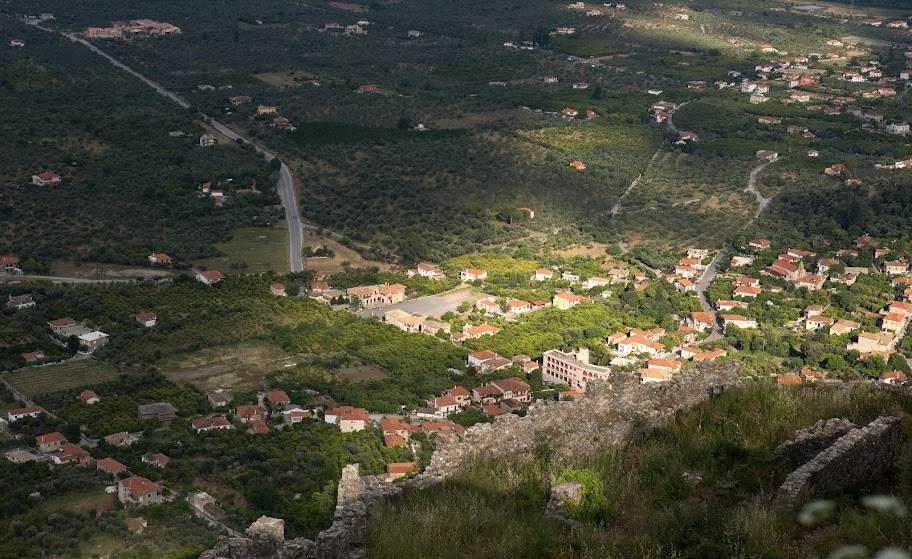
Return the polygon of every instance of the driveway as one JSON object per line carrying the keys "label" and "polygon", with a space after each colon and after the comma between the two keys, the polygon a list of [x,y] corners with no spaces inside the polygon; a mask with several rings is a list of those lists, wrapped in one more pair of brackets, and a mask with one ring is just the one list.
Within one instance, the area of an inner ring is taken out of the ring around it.
{"label": "driveway", "polygon": [[400,309],[410,313],[431,317],[439,317],[449,311],[454,311],[464,302],[474,303],[482,297],[469,286],[462,286],[439,295],[428,296],[410,300],[394,305],[379,307],[359,312],[358,314],[363,317],[369,317],[373,316],[382,317],[385,312],[395,309]]}

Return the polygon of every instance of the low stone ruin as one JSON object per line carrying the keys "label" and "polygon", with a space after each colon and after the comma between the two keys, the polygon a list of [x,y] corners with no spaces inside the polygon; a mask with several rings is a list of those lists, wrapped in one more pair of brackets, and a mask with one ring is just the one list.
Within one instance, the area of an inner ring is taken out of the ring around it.
{"label": "low stone ruin", "polygon": [[576,525],[578,524],[572,517],[569,507],[570,504],[578,505],[581,501],[582,497],[582,487],[579,482],[567,481],[551,487],[551,494],[548,502],[545,508],[544,514],[546,517],[555,518],[571,525]]}
{"label": "low stone ruin", "polygon": [[[813,497],[833,487],[837,487],[853,481],[879,475],[893,464],[900,434],[901,421],[899,417],[882,416],[864,427],[849,428],[845,433],[788,476],[778,491],[777,500],[783,504],[793,504],[804,498]],[[820,441],[830,438],[850,422],[836,423],[826,426],[819,423],[813,427],[800,433],[806,443],[793,445],[795,456],[805,456],[816,443],[807,432],[817,429]]]}
{"label": "low stone ruin", "polygon": [[837,440],[851,430],[859,427],[855,424],[840,417],[826,420],[820,420],[810,428],[797,431],[794,437],[780,444],[775,450],[775,454],[789,459],[794,465],[801,465],[807,463],[822,451],[830,446]]}

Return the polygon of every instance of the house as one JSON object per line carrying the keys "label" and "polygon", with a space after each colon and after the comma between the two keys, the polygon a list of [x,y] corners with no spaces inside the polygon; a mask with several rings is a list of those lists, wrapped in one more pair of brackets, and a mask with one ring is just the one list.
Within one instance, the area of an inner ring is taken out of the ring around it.
{"label": "house", "polygon": [[170,458],[162,453],[148,453],[143,455],[141,459],[143,463],[149,464],[155,467],[163,468],[170,462]]}
{"label": "house", "polygon": [[24,295],[16,296],[10,295],[6,306],[20,310],[25,308],[34,307],[35,305],[32,295],[28,294],[29,295]]}
{"label": "house", "polygon": [[570,108],[565,108],[560,111],[560,114],[565,117],[572,118],[578,116],[578,112],[576,109]]}
{"label": "house", "polygon": [[106,333],[99,331],[94,331],[78,336],[80,345],[86,353],[91,353],[105,345],[108,341],[109,337]]}
{"label": "house", "polygon": [[215,285],[225,277],[222,273],[216,270],[209,270],[205,271],[201,271],[196,274],[196,280],[208,286]]}
{"label": "house", "polygon": [[726,351],[722,349],[717,349],[707,352],[700,352],[693,355],[692,360],[696,362],[714,361],[718,358],[723,357],[727,355]]}
{"label": "house", "polygon": [[534,281],[550,281],[553,277],[554,272],[552,270],[544,268],[539,268],[531,279]]}
{"label": "house", "polygon": [[281,130],[288,130],[293,131],[296,129],[287,118],[283,117],[277,117],[273,119],[273,126]]}
{"label": "house", "polygon": [[239,419],[244,422],[249,422],[256,419],[264,419],[264,411],[257,405],[243,405],[237,407],[235,411]]}
{"label": "house", "polygon": [[617,353],[622,357],[632,354],[636,355],[641,354],[648,354],[654,357],[664,354],[665,346],[640,334],[633,334],[617,344]]}
{"label": "house", "polygon": [[542,377],[546,382],[559,383],[565,384],[573,389],[585,391],[589,382],[604,380],[613,375],[610,367],[600,366],[589,363],[590,356],[588,347],[580,347],[576,352],[564,352],[556,349],[544,352],[542,360]]}
{"label": "house", "polygon": [[799,374],[793,373],[787,373],[781,374],[777,377],[777,384],[784,386],[800,385],[804,382],[802,378]]}
{"label": "house", "polygon": [[138,406],[138,415],[139,419],[144,420],[156,419],[163,422],[171,421],[176,418],[177,408],[169,403],[163,402],[158,403],[148,404]]}
{"label": "house", "polygon": [[25,46],[25,41],[20,39],[12,39],[9,43],[11,47],[14,47],[21,48]]}
{"label": "house", "polygon": [[277,111],[277,107],[273,106],[258,105],[256,112],[256,115],[275,114]]}
{"label": "house", "polygon": [[757,159],[768,161],[775,161],[778,157],[778,153],[773,151],[767,150],[758,150],[755,155]]}
{"label": "house", "polygon": [[483,270],[471,268],[467,268],[460,271],[459,278],[464,281],[482,281],[487,279],[487,272]]}
{"label": "house", "polygon": [[42,408],[35,406],[28,406],[30,407],[22,408],[12,409],[7,412],[8,416],[8,421],[11,423],[26,418],[36,418],[46,411]]}
{"label": "house", "polygon": [[210,405],[213,409],[217,409],[221,407],[225,407],[233,398],[232,394],[224,391],[217,391],[206,395]]}
{"label": "house", "polygon": [[407,312],[400,309],[394,309],[384,313],[383,321],[407,332],[419,332],[424,319]]}
{"label": "house", "polygon": [[854,344],[850,343],[846,348],[850,350],[856,350],[862,353],[892,353],[893,349],[893,334],[890,332],[885,332],[871,333],[863,332],[858,335],[857,340]]}
{"label": "house", "polygon": [[771,266],[766,267],[766,272],[772,275],[793,281],[799,278],[801,271],[801,267],[781,259],[776,259]]}
{"label": "house", "polygon": [[850,333],[855,330],[857,330],[861,327],[859,323],[852,321],[844,319],[839,319],[830,329],[830,335],[842,335]]}
{"label": "house", "polygon": [[287,393],[281,390],[275,390],[269,392],[266,398],[269,404],[275,406],[282,406],[291,404],[291,400]]}
{"label": "house", "polygon": [[903,329],[906,323],[908,316],[900,313],[893,313],[882,316],[882,329],[897,332]]}
{"label": "house", "polygon": [[471,401],[471,393],[463,387],[458,385],[451,388],[445,389],[442,394],[451,398],[456,401],[457,404],[461,406],[467,406]]}
{"label": "house", "polygon": [[219,430],[231,429],[234,427],[225,416],[215,416],[217,417],[202,418],[193,420],[191,423],[193,430],[197,433]]}
{"label": "house", "polygon": [[610,284],[610,280],[600,277],[594,276],[596,277],[591,277],[581,284],[584,289],[589,289],[606,286]]}
{"label": "house", "polygon": [[104,458],[97,461],[96,464],[97,469],[109,474],[114,475],[120,472],[123,472],[127,470],[127,466],[112,458]]}
{"label": "house", "polygon": [[572,86],[574,90],[583,90],[587,89],[591,85],[587,82],[578,82],[573,84],[573,86]]}
{"label": "house", "polygon": [[515,315],[519,315],[527,313],[532,311],[532,307],[531,303],[518,299],[510,299],[506,302],[508,313]]}
{"label": "house", "polygon": [[287,296],[286,289],[284,285],[279,283],[272,283],[270,286],[270,291],[272,295],[285,297]]}
{"label": "house", "polygon": [[59,451],[50,455],[55,464],[68,464],[87,465],[92,462],[92,457],[86,450],[77,445],[69,443],[63,443],[60,448]]}
{"label": "house", "polygon": [[879,380],[883,383],[893,385],[902,385],[908,381],[908,376],[904,372],[900,371],[889,371],[891,372],[886,372],[881,375]]}
{"label": "house", "polygon": [[45,453],[55,452],[60,449],[61,445],[66,442],[66,437],[58,432],[54,432],[37,436],[36,441],[37,448],[40,452]]}
{"label": "house", "polygon": [[138,440],[138,437],[132,436],[128,431],[124,431],[103,437],[104,442],[112,446],[121,447],[125,447],[129,446]]}
{"label": "house", "polygon": [[732,310],[736,308],[741,309],[745,309],[749,306],[747,302],[739,301],[724,301],[720,300],[715,303],[717,310],[722,311]]}
{"label": "house", "polygon": [[725,314],[721,317],[725,328],[733,326],[744,329],[758,328],[756,320],[747,318],[741,315]]}
{"label": "house", "polygon": [[484,406],[485,405],[492,404],[500,400],[503,395],[502,391],[496,386],[490,384],[477,387],[472,390],[472,400],[475,404]]}
{"label": "house", "polygon": [[41,351],[22,353],[21,356],[27,363],[33,363],[45,359],[46,355]]}
{"label": "house", "polygon": [[168,255],[164,253],[154,253],[150,255],[149,254],[148,259],[151,264],[157,264],[170,265],[172,262],[172,258]]}
{"label": "house", "polygon": [[252,98],[248,96],[233,96],[229,97],[229,101],[232,105],[237,106],[252,101]]}
{"label": "house", "polygon": [[781,123],[781,119],[770,116],[762,116],[758,118],[758,124],[773,125]]}
{"label": "house", "polygon": [[395,304],[404,301],[406,287],[400,284],[391,284],[389,285],[383,285],[364,287],[357,287],[349,288],[346,293],[349,297],[352,309],[368,309],[379,306],[383,306]]}
{"label": "house", "polygon": [[340,427],[341,432],[345,433],[364,430],[370,423],[370,419],[367,410],[360,408],[354,408],[350,406],[343,406],[326,411],[324,418],[325,422],[335,424]]}
{"label": "house", "polygon": [[676,284],[676,288],[680,293],[696,292],[696,285],[688,279],[684,278],[679,280]]}
{"label": "house", "polygon": [[431,398],[428,401],[428,405],[436,411],[439,416],[447,416],[450,414],[460,412],[460,405],[454,398],[445,395]]}
{"label": "house", "polygon": [[747,246],[752,249],[764,251],[766,250],[770,250],[772,245],[770,240],[765,239],[756,239],[748,242]]}
{"label": "house", "polygon": [[516,377],[510,377],[512,378],[500,379],[492,381],[489,384],[498,388],[502,393],[503,398],[516,400],[520,402],[527,402],[532,400],[532,393],[531,388],[527,383]]}
{"label": "house", "polygon": [[640,379],[642,383],[662,382],[671,380],[673,376],[672,372],[665,370],[649,368],[643,368],[639,370]]}
{"label": "house", "polygon": [[814,274],[809,275],[806,275],[795,280],[795,285],[800,288],[803,287],[811,291],[821,290],[826,279],[826,278],[822,276]]}
{"label": "house", "polygon": [[386,478],[389,482],[417,472],[419,467],[414,463],[389,463],[387,466]]}
{"label": "house", "polygon": [[265,434],[270,432],[270,429],[268,425],[264,420],[260,419],[254,419],[250,421],[250,427],[245,431],[249,434]]}
{"label": "house", "polygon": [[421,262],[416,268],[408,270],[407,276],[412,277],[416,275],[423,277],[435,280],[445,279],[445,275],[437,265],[427,262]]}
{"label": "house", "polygon": [[157,317],[155,313],[149,312],[144,312],[136,315],[136,320],[141,324],[146,327],[154,327],[156,323]]}
{"label": "house", "polygon": [[376,85],[372,84],[366,84],[358,87],[357,89],[357,93],[362,94],[372,94],[377,93],[378,89]]}
{"label": "house", "polygon": [[305,419],[315,417],[311,411],[307,411],[296,409],[292,410],[287,410],[283,412],[283,422],[288,425],[293,425],[301,422]]}
{"label": "house", "polygon": [[19,258],[15,256],[9,255],[0,256],[0,268],[7,273],[11,274],[18,273],[22,270],[19,269]]}
{"label": "house", "polygon": [[199,139],[199,143],[200,147],[210,147],[216,145],[216,140],[213,134],[206,133],[201,135]]}
{"label": "house", "polygon": [[806,330],[816,330],[822,328],[834,326],[834,319],[821,315],[807,315],[805,326]]}
{"label": "house", "polygon": [[692,312],[688,322],[690,326],[698,330],[703,331],[714,326],[715,322],[714,316],[708,312]]}
{"label": "house", "polygon": [[91,405],[100,401],[100,399],[97,394],[93,391],[89,390],[84,390],[86,391],[81,392],[78,398],[81,402],[87,405]]}
{"label": "house", "polygon": [[578,160],[574,160],[568,165],[571,167],[577,170],[584,170],[586,169],[586,165],[582,162]]}
{"label": "house", "polygon": [[58,175],[52,172],[42,172],[31,177],[33,184],[40,186],[56,186],[62,183],[62,178]]}
{"label": "house", "polygon": [[553,307],[562,310],[566,310],[575,306],[581,303],[590,303],[592,300],[586,297],[579,296],[569,292],[562,292],[554,295],[552,302]]}
{"label": "house", "polygon": [[884,272],[888,274],[895,275],[903,274],[909,270],[909,265],[908,261],[904,260],[893,261],[885,262],[883,266],[884,268]]}
{"label": "house", "polygon": [[762,292],[761,288],[757,287],[743,286],[739,286],[734,289],[733,294],[734,297],[740,297],[755,298]]}
{"label": "house", "polygon": [[121,480],[118,485],[118,497],[121,503],[130,506],[147,506],[163,502],[163,488],[160,486],[141,476],[134,476]]}
{"label": "house", "polygon": [[469,339],[476,339],[486,335],[494,335],[501,331],[499,328],[489,325],[485,323],[476,327],[469,325],[464,325],[462,333]]}

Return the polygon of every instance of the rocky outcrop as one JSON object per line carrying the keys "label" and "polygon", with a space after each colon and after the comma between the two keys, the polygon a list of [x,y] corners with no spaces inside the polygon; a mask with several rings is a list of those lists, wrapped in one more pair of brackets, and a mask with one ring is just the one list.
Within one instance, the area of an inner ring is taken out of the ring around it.
{"label": "rocky outcrop", "polygon": [[857,428],[857,425],[847,420],[839,418],[820,420],[810,428],[797,431],[794,437],[780,444],[775,450],[775,454],[789,459],[793,464],[800,465],[805,464],[851,430]]}
{"label": "rocky outcrop", "polygon": [[551,487],[551,494],[544,513],[546,517],[556,518],[572,525],[578,524],[573,520],[569,505],[577,505],[581,502],[582,496],[582,485],[578,482],[568,481]]}
{"label": "rocky outcrop", "polygon": [[803,497],[810,497],[823,492],[830,488],[879,475],[893,464],[900,433],[901,421],[899,417],[883,416],[864,427],[850,430],[831,445],[805,464],[790,474],[779,489],[777,497],[781,504],[793,504]]}
{"label": "rocky outcrop", "polygon": [[[464,439],[441,443],[425,472],[411,479],[391,484],[372,476],[359,477],[357,465],[348,465],[342,473],[333,525],[319,534],[316,540],[297,539],[287,541],[273,552],[270,542],[260,546],[255,538],[221,538],[214,548],[203,553],[200,559],[361,559],[366,555],[365,542],[370,512],[377,509],[379,504],[409,488],[424,489],[478,461],[506,455],[531,455],[537,444],[546,444],[560,456],[568,457],[594,454],[605,448],[639,439],[680,412],[691,408],[740,383],[740,362],[704,363],[669,382],[644,384],[630,376],[592,385],[584,398],[568,402],[543,402],[532,405],[524,418],[512,414],[499,416],[493,424],[478,424],[468,430]],[[552,496],[554,512],[566,515],[566,497],[572,497],[571,487],[558,489],[558,497]],[[269,530],[258,529],[255,535],[266,534],[271,543],[275,541]]]}

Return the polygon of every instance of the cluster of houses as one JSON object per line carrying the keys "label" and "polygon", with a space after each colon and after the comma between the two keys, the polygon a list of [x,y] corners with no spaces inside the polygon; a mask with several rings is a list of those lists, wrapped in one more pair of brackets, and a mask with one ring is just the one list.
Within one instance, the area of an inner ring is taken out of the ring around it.
{"label": "cluster of houses", "polygon": [[[863,333],[861,323],[850,319],[827,316],[825,307],[812,304],[802,311],[800,320],[787,326],[803,330],[827,329],[831,335],[855,335],[855,340],[847,343],[847,349],[859,351],[863,359],[874,355],[887,357],[895,351],[905,334],[912,316],[912,267],[907,259],[886,260],[872,268],[845,266],[840,257],[858,257],[860,248],[873,246],[875,259],[879,261],[889,256],[892,251],[868,236],[862,236],[855,240],[855,249],[836,250],[832,258],[819,258],[812,273],[806,270],[805,262],[817,256],[813,251],[790,248],[777,257],[759,273],[787,281],[796,287],[813,291],[823,289],[826,282],[852,286],[862,274],[881,273],[891,276],[892,287],[904,287],[903,300],[893,300],[877,313],[867,313],[868,318],[876,318],[880,331]],[[750,302],[763,292],[781,292],[782,288],[775,285],[762,287],[760,278],[741,276],[730,273],[734,288],[731,301],[715,301],[718,312],[730,312],[749,308]],[[729,320],[734,315],[721,315],[725,326],[732,325],[742,328],[757,328],[756,321],[742,317],[737,320]],[[772,251],[772,243],[766,239],[756,239],[747,243],[744,248],[756,252]],[[693,327],[703,330],[712,325],[713,318],[710,313],[694,313]],[[735,256],[731,263],[734,268],[751,264],[757,256]],[[836,267],[843,269],[841,273],[830,273]]]}
{"label": "cluster of houses", "polygon": [[146,19],[138,19],[129,21],[113,21],[111,27],[103,28],[89,27],[85,33],[87,38],[110,39],[135,38],[161,36],[177,35],[181,34],[181,29],[173,24]]}
{"label": "cluster of houses", "polygon": [[351,36],[358,36],[367,34],[365,27],[370,25],[370,22],[366,20],[361,20],[353,24],[344,25],[334,21],[326,23],[317,30],[321,32],[325,32],[336,33]]}
{"label": "cluster of houses", "polygon": [[[109,337],[106,333],[96,330],[91,329],[82,323],[78,323],[73,319],[69,317],[64,317],[50,321],[47,323],[54,335],[62,339],[68,338],[75,335],[79,340],[81,346],[86,353],[91,353],[105,345],[108,341]],[[155,321],[155,317],[152,313],[140,313],[137,317],[138,321],[140,316],[144,316],[154,325]],[[148,318],[149,314],[153,315]]]}

